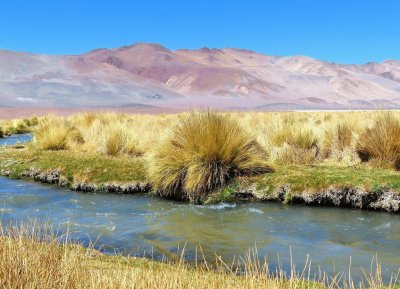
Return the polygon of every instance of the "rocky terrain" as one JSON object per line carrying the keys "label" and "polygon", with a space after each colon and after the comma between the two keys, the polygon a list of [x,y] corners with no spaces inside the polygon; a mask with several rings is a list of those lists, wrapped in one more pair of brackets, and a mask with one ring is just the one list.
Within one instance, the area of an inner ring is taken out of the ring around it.
{"label": "rocky terrain", "polygon": [[271,110],[310,109],[352,109],[391,108],[398,107],[400,103],[400,61],[391,60],[380,63],[369,63],[361,65],[347,65],[330,63],[303,56],[281,57],[265,55],[248,50],[229,48],[221,49],[171,50],[158,44],[141,43],[114,49],[98,49],[79,55],[68,56],[42,55],[0,50],[0,107],[56,107],[60,108],[77,107],[98,107],[105,106],[139,108],[173,108],[206,107]]}

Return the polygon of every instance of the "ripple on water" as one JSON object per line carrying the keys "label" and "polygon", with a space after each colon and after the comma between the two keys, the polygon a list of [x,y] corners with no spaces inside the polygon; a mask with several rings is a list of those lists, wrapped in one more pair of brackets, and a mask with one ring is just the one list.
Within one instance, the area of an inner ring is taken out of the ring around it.
{"label": "ripple on water", "polygon": [[254,208],[249,208],[249,210],[251,213],[262,214],[264,213],[262,210]]}
{"label": "ripple on water", "polygon": [[218,203],[220,204],[216,204],[205,206],[198,206],[201,207],[205,207],[212,210],[222,210],[226,209],[235,208],[237,207],[237,204],[235,203]]}
{"label": "ripple on water", "polygon": [[375,230],[380,230],[390,228],[392,223],[391,222],[387,222],[385,223],[380,225],[376,227],[375,226]]}
{"label": "ripple on water", "polygon": [[107,217],[112,216],[116,216],[119,214],[115,213],[111,213],[113,212],[107,213],[108,212],[104,213],[94,213],[98,216],[102,216]]}

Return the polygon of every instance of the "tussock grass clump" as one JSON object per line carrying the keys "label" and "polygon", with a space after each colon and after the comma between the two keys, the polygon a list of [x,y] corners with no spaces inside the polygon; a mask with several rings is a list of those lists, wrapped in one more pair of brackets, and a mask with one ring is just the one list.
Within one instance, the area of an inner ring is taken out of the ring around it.
{"label": "tussock grass clump", "polygon": [[[227,112],[222,115],[232,120],[252,134],[257,142],[268,154],[270,162],[280,164],[332,164],[344,166],[360,163],[360,156],[364,161],[369,158],[375,160],[369,164],[381,166],[379,157],[374,156],[380,153],[373,153],[362,144],[369,135],[382,128],[374,128],[376,112],[351,112]],[[188,113],[156,115],[144,114],[127,114],[112,112],[89,112],[66,116],[51,117],[54,121],[54,129],[60,135],[70,127],[74,128],[69,134],[71,141],[67,141],[67,145],[60,145],[71,152],[78,152],[104,154],[115,157],[139,156],[143,155],[147,157],[153,154],[154,148],[160,146],[161,136],[172,129],[180,125],[180,121],[187,119]],[[18,131],[33,130],[35,123],[48,123],[49,117],[33,118],[21,120],[0,120],[0,124],[6,136]],[[390,111],[393,119],[400,119],[400,111]],[[385,136],[377,136],[381,142],[388,143]],[[374,142],[379,151],[382,147],[381,143]],[[389,162],[392,167],[395,158],[391,156]],[[380,111],[380,117],[384,118],[385,111]],[[381,126],[386,121],[380,120]],[[69,124],[65,130],[65,123]]]}
{"label": "tussock grass clump", "polygon": [[395,116],[392,112],[385,112],[378,114],[372,126],[364,129],[359,137],[356,147],[356,151],[362,161],[368,161],[372,159],[379,162],[388,162],[392,163],[400,158],[400,123],[399,118]]}
{"label": "tussock grass clump", "polygon": [[326,130],[325,133],[322,145],[322,153],[325,158],[332,157],[336,157],[336,159],[341,160],[343,151],[351,147],[353,136],[353,131],[351,126],[347,123],[339,123],[329,130]]}
{"label": "tussock grass clump", "polygon": [[244,129],[234,120],[228,116],[213,112],[194,112],[182,117],[179,124],[173,129],[171,133],[157,148],[152,156],[149,176],[154,186],[162,196],[178,199],[188,199],[193,202],[201,202],[213,191],[222,187],[238,176],[246,176],[264,173],[273,171],[267,164],[266,153],[251,134]]}
{"label": "tussock grass clump", "polygon": [[13,134],[22,134],[27,133],[32,131],[34,127],[37,123],[31,121],[31,119],[26,119],[20,120],[22,119],[8,120],[1,120],[0,118],[0,124],[2,135],[1,137],[6,137]]}
{"label": "tussock grass clump", "polygon": [[60,150],[67,149],[69,145],[75,142],[81,143],[85,142],[80,132],[66,120],[54,117],[49,117],[42,121],[37,127],[35,131],[35,135],[34,140],[38,147],[47,150]]}
{"label": "tussock grass clump", "polygon": [[273,135],[272,142],[273,145],[280,148],[278,152],[278,162],[282,163],[301,164],[307,164],[314,163],[318,157],[320,150],[317,138],[311,129],[303,126],[286,125],[281,128]]}
{"label": "tussock grass clump", "polygon": [[14,128],[13,133],[16,134],[21,134],[29,132],[30,130],[29,126],[31,125],[30,121],[26,119],[27,120],[18,121],[15,127]]}
{"label": "tussock grass clump", "polygon": [[124,136],[122,132],[120,131],[111,131],[106,137],[104,146],[106,154],[112,156],[116,156],[122,153],[124,148]]}
{"label": "tussock grass clump", "polygon": [[135,137],[130,131],[121,127],[115,127],[107,128],[104,137],[104,141],[102,145],[102,149],[105,154],[111,156],[117,156],[127,154],[127,155],[138,156],[142,155],[144,153],[140,149]]}

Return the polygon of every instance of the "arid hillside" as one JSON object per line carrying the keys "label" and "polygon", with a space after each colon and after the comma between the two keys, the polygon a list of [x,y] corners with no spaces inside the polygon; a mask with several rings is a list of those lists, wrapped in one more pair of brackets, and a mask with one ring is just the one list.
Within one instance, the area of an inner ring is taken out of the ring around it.
{"label": "arid hillside", "polygon": [[106,106],[180,108],[197,107],[242,108],[249,107],[262,110],[315,109],[357,109],[398,107],[400,103],[400,61],[387,61],[380,63],[369,63],[362,65],[345,65],[326,62],[303,56],[281,57],[264,55],[248,50],[228,48],[223,49],[171,50],[158,44],[141,43],[114,49],[97,49],[81,55],[67,56],[40,55],[0,50],[0,107],[93,107]]}

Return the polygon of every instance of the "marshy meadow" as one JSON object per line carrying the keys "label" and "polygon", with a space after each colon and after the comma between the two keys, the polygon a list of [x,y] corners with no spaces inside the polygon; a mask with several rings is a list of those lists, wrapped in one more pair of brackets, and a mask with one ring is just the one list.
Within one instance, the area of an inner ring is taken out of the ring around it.
{"label": "marshy meadow", "polygon": [[[262,204],[272,202],[276,207],[249,207],[248,211],[266,215],[269,209],[285,220],[292,211],[309,209],[301,218],[312,220],[313,213],[323,216],[324,209],[333,221],[341,215],[361,214],[357,219],[384,220],[385,225],[390,217],[397,229],[400,195],[400,111],[376,111],[308,112],[235,112],[195,111],[176,114],[126,114],[111,112],[88,112],[66,116],[50,115],[13,120],[0,120],[0,138],[6,140],[9,136],[19,134],[33,136],[30,141],[0,146],[0,170],[2,175],[23,183],[31,180],[58,185],[77,194],[74,200],[87,193],[108,196],[106,203],[117,202],[120,195],[146,195],[145,203],[160,200],[156,218],[168,223],[169,238],[176,237],[186,228],[171,228],[173,222],[181,222],[182,214],[169,218],[158,215],[166,210],[187,210],[180,206],[190,206],[202,214],[213,216],[212,225],[218,227],[218,216],[226,214],[220,210],[221,205],[236,214],[244,214],[243,204]],[[164,261],[135,257],[128,257],[124,254],[102,254],[91,242],[83,244],[69,239],[67,232],[61,234],[37,225],[7,225],[2,222],[0,252],[0,282],[7,288],[233,288],[394,288],[398,287],[396,261],[390,259],[392,272],[383,272],[378,261],[373,269],[368,262],[364,267],[372,269],[353,280],[350,272],[330,274],[308,272],[307,262],[301,269],[291,264],[284,268],[271,269],[256,249],[235,260],[224,260],[214,248],[214,259],[205,256],[199,264],[196,250],[196,262],[187,262],[184,253]],[[359,245],[346,244],[363,250],[367,244]],[[4,205],[3,214],[12,211]],[[393,234],[393,228],[387,227],[387,234]],[[212,212],[206,211],[213,206],[219,209]],[[329,211],[331,207],[338,207],[341,211]],[[245,242],[240,249],[252,246]],[[256,228],[262,228],[261,224],[251,224]],[[321,244],[315,244],[320,250],[324,250]],[[10,214],[8,221],[17,219]],[[3,182],[5,187],[15,184]],[[189,234],[195,243],[197,237]],[[14,202],[15,210],[21,205]],[[188,221],[180,225],[191,226]],[[281,242],[283,238],[268,242]],[[84,200],[88,205],[95,201]],[[206,240],[216,240],[218,235]],[[388,245],[384,239],[383,247]]]}

